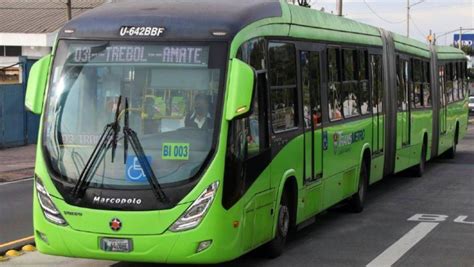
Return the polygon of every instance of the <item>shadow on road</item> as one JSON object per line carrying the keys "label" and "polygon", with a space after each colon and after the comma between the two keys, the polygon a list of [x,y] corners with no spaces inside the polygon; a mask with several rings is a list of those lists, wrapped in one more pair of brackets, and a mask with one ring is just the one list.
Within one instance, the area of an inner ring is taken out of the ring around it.
{"label": "shadow on road", "polygon": [[[312,239],[317,239],[326,231],[335,227],[335,222],[350,215],[357,216],[357,214],[350,213],[344,204],[342,203],[316,216],[316,222],[296,232],[291,236],[286,245],[286,250],[298,249],[301,244]],[[413,177],[409,171],[396,175],[386,177],[381,181],[375,184],[370,187],[366,207],[369,208],[373,204],[379,202],[379,198],[385,196],[390,192],[395,192],[406,187],[410,187],[412,183],[418,183],[419,178]],[[228,267],[235,266],[254,266],[271,265],[273,260],[266,258],[262,250],[257,249],[235,260],[219,265]],[[137,266],[141,267],[178,266],[187,266],[185,265],[157,264],[152,264],[122,262],[112,265],[114,267],[126,267]],[[431,168],[428,164],[427,171]]]}

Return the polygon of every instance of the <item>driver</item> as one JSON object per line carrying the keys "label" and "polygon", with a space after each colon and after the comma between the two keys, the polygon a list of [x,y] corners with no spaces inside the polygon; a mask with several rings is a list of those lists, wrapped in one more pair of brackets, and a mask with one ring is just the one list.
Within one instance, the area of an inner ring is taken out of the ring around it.
{"label": "driver", "polygon": [[210,101],[208,96],[203,94],[199,94],[195,96],[194,107],[194,112],[186,116],[185,121],[185,127],[189,127],[203,129],[209,129],[213,128],[213,119],[209,111],[210,105]]}

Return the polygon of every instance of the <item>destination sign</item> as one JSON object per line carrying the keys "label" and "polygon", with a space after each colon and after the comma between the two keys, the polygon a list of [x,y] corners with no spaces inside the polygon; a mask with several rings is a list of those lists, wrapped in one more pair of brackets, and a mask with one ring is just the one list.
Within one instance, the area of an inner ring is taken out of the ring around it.
{"label": "destination sign", "polygon": [[145,45],[115,45],[111,46],[75,46],[71,47],[73,55],[68,59],[74,63],[141,63],[164,64],[181,64],[207,66],[209,55],[209,47],[189,46],[167,46]]}

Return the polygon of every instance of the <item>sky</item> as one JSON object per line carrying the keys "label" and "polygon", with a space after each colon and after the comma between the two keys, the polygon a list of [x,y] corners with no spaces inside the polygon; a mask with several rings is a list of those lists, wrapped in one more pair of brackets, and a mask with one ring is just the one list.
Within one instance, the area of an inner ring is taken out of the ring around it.
{"label": "sky", "polygon": [[[422,3],[416,4],[410,8],[410,37],[425,42],[430,29],[438,36],[444,33],[457,29],[461,26],[464,28],[474,28],[474,4],[474,0],[422,0]],[[407,0],[343,0],[343,14],[345,17],[406,35],[406,28]],[[336,13],[336,0],[308,0],[314,9],[321,9],[323,6],[326,12],[332,12]],[[444,45],[452,44],[453,40],[453,33],[437,38],[437,44]],[[410,5],[415,4],[421,0],[410,0]],[[474,29],[470,33],[474,33]]]}

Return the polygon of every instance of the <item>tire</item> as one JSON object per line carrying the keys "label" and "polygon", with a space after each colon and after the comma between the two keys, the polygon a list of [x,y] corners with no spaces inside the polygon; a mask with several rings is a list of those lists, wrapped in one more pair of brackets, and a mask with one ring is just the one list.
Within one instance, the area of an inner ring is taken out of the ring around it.
{"label": "tire", "polygon": [[366,197],[368,185],[368,176],[367,167],[365,162],[362,162],[360,173],[358,186],[358,190],[349,200],[349,207],[351,212],[358,213],[362,212],[364,208],[364,205]]}
{"label": "tire", "polygon": [[414,173],[416,177],[422,177],[424,173],[426,164],[427,149],[427,145],[426,142],[423,142],[423,143],[420,160],[419,164],[414,168]]}
{"label": "tire", "polygon": [[291,217],[288,192],[284,191],[280,202],[280,206],[278,212],[278,214],[276,234],[274,239],[266,244],[264,248],[264,252],[268,258],[275,258],[279,256],[283,253],[286,242],[290,228]]}
{"label": "tire", "polygon": [[456,130],[454,139],[453,144],[453,146],[447,151],[446,155],[448,159],[454,159],[456,155],[457,150],[458,136],[458,130]]}

